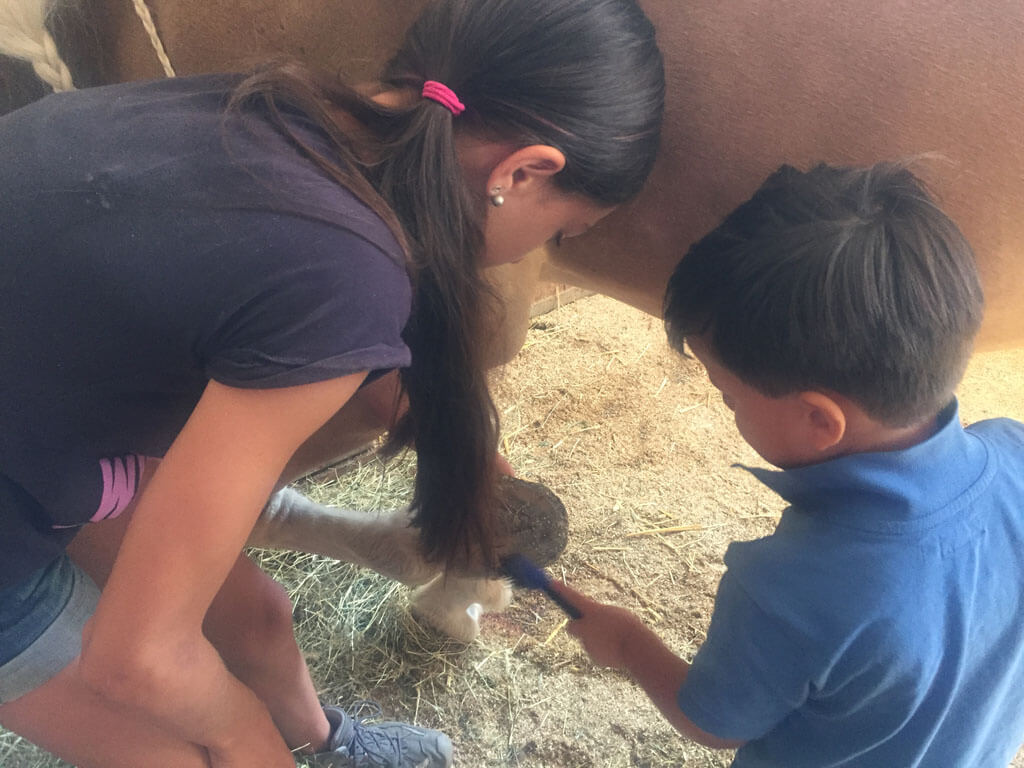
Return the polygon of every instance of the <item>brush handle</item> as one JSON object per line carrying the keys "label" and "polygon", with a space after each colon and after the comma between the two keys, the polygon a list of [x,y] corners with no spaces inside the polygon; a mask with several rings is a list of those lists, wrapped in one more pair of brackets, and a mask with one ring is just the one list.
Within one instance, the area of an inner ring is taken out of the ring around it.
{"label": "brush handle", "polygon": [[561,608],[570,619],[577,620],[582,617],[582,613],[579,609],[551,587],[550,582],[542,588],[546,595]]}
{"label": "brush handle", "polygon": [[537,566],[526,557],[520,554],[514,554],[503,559],[502,564],[503,572],[517,585],[525,588],[541,590],[573,620],[581,618],[582,614],[579,609],[552,588],[550,578],[547,572]]}

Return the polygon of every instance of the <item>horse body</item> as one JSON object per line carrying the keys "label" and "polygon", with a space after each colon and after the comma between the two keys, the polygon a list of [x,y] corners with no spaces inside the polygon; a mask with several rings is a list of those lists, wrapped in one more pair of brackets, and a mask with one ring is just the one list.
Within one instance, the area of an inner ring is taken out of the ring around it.
{"label": "horse body", "polygon": [[590,237],[568,241],[552,257],[548,277],[604,292],[658,315],[668,275],[690,244],[708,232],[783,162],[802,167],[817,163],[862,164],[936,154],[916,167],[976,250],[988,302],[980,341],[989,347],[1024,343],[1024,125],[1024,6],[1016,0],[923,0],[865,5],[804,0],[719,2],[712,0],[646,0],[666,58],[668,98],[662,155],[643,195],[600,223]]}
{"label": "horse body", "polygon": [[[644,7],[656,25],[666,61],[668,98],[662,153],[645,193],[603,221],[593,232],[498,278],[503,290],[516,296],[500,358],[511,357],[522,338],[523,311],[538,276],[597,290],[658,315],[668,274],[689,245],[712,228],[783,161],[802,167],[817,162],[857,164],[935,154],[918,168],[976,249],[988,300],[981,341],[988,346],[1024,343],[1024,258],[1024,112],[1020,94],[1024,92],[1024,6],[1017,0],[979,0],[957,3],[935,0],[883,4],[870,8],[805,0],[718,2],[714,0],[645,0]],[[370,4],[346,0],[149,0],[160,36],[178,74],[231,70],[268,56],[291,55],[359,80],[372,77],[396,47],[402,31],[423,4],[423,0],[381,0]],[[55,20],[59,42],[73,52],[83,85],[164,76],[130,0],[80,0],[75,8],[62,7]],[[11,4],[42,5],[49,0],[8,0]]]}
{"label": "horse body", "polygon": [[[860,164],[932,154],[918,168],[976,250],[987,295],[987,313],[980,340],[986,346],[1020,344],[1024,337],[1024,151],[1024,6],[1017,0],[979,0],[959,3],[937,0],[881,4],[871,8],[806,0],[719,2],[712,0],[645,0],[667,62],[668,97],[662,153],[646,192],[601,223],[593,232],[537,259],[543,263],[542,277],[599,291],[658,315],[667,278],[687,247],[718,223],[784,161],[802,167],[815,163]],[[249,3],[153,0],[166,47],[181,74],[236,67],[265,55],[292,54],[356,78],[371,78],[398,44],[400,34],[422,5],[422,0],[384,0],[372,4],[321,0],[261,0]],[[162,74],[127,0],[102,0],[109,18],[121,18],[110,50],[119,52],[113,75],[121,80]],[[534,265],[500,276],[504,292],[517,297],[503,357],[518,349],[527,297],[534,295]]]}

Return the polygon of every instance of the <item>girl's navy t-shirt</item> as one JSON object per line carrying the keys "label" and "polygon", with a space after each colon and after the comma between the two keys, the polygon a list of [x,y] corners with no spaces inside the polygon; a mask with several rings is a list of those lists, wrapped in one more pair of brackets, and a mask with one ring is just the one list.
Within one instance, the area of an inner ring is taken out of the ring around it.
{"label": "girl's navy t-shirt", "polygon": [[[410,310],[411,290],[401,249],[382,219],[330,178],[254,110],[225,111],[236,76],[205,76],[107,87],[50,96],[0,120],[0,586],[16,581],[55,557],[82,524],[119,515],[134,495],[145,456],[162,456],[186,421],[210,378],[234,387],[271,388],[309,383],[365,370],[378,371],[408,365],[410,356],[401,334]],[[306,139],[331,152],[324,139],[310,126],[295,123]]]}

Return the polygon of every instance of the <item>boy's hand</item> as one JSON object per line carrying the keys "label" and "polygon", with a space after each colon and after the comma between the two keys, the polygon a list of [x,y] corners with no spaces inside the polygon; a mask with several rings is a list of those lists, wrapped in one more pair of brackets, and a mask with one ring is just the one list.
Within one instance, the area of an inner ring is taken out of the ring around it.
{"label": "boy's hand", "polygon": [[717,749],[739,747],[743,742],[722,739],[701,729],[688,719],[678,706],[677,697],[689,671],[689,664],[675,654],[635,615],[626,609],[596,602],[561,582],[552,580],[551,587],[581,611],[583,617],[568,624],[567,631],[581,641],[588,654],[596,664],[626,671],[643,689],[666,718],[679,732],[700,743]]}
{"label": "boy's hand", "polygon": [[627,650],[631,639],[643,625],[639,618],[626,609],[594,601],[562,582],[552,580],[552,588],[559,593],[581,611],[582,617],[569,623],[566,628],[568,632],[579,639],[590,658],[598,665],[618,669],[626,668],[629,660]]}

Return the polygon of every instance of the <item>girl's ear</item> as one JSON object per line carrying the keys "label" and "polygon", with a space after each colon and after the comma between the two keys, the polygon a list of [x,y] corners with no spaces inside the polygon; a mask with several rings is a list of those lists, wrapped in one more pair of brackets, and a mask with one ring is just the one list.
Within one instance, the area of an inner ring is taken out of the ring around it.
{"label": "girl's ear", "polygon": [[496,192],[504,196],[523,194],[545,186],[546,182],[565,167],[566,159],[563,153],[556,148],[548,145],[531,145],[511,152],[498,162],[488,177],[486,194],[491,195]]}
{"label": "girl's ear", "polygon": [[804,412],[810,445],[819,452],[826,451],[839,443],[846,434],[847,426],[846,414],[840,404],[833,398],[821,392],[813,391],[800,392],[798,398]]}

